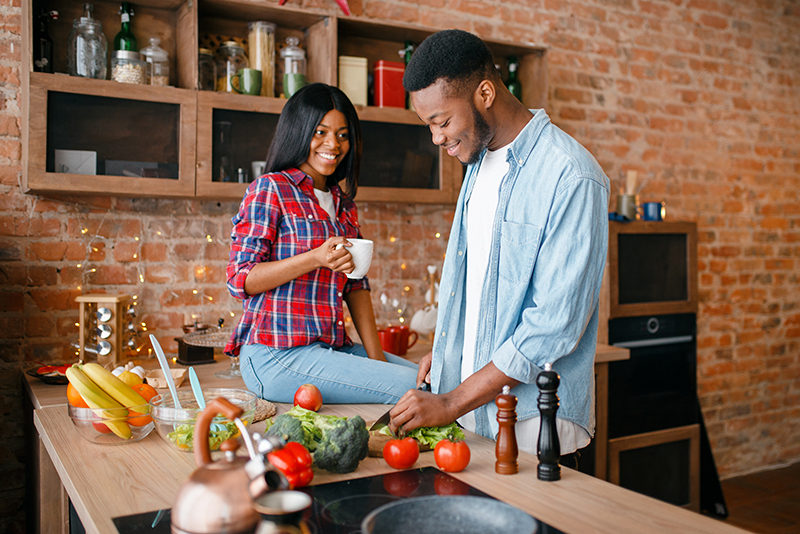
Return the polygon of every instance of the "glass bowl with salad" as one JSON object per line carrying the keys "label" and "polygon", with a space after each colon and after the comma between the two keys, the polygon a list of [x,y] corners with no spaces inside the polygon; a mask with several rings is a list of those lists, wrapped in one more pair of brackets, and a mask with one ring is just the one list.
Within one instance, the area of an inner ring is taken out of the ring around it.
{"label": "glass bowl with salad", "polygon": [[[194,427],[201,410],[191,390],[177,392],[180,409],[176,408],[172,395],[168,393],[155,396],[150,401],[150,412],[157,432],[162,439],[179,451],[193,452]],[[254,417],[257,401],[256,395],[246,390],[230,388],[203,388],[203,394],[206,404],[221,396],[240,408],[244,411],[240,418],[246,425],[250,425]],[[239,436],[239,431],[234,422],[220,415],[214,418],[209,431],[209,450],[216,451],[225,440]]]}

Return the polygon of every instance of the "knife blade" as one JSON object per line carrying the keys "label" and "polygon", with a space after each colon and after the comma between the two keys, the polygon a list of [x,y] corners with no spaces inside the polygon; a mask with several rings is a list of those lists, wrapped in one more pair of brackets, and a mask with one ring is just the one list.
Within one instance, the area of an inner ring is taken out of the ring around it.
{"label": "knife blade", "polygon": [[[370,426],[369,431],[378,430],[388,425],[391,419],[390,413],[394,406],[388,410],[378,419]],[[430,386],[427,382],[423,382],[423,383],[415,389],[423,391],[430,391]]]}

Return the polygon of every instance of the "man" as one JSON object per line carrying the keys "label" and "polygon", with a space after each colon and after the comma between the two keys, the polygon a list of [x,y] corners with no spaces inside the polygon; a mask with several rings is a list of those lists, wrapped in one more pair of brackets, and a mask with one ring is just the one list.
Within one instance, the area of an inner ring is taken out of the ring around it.
{"label": "man", "polygon": [[433,142],[468,166],[455,214],[442,273],[434,350],[421,360],[417,382],[430,381],[433,392],[408,391],[392,411],[391,429],[445,425],[457,420],[465,427],[494,440],[498,430],[494,399],[506,384],[518,398],[516,431],[519,449],[536,454],[539,428],[535,379],[548,362],[560,376],[558,426],[562,457],[588,445],[594,430],[594,359],[598,322],[598,301],[607,248],[609,181],[594,158],[580,144],[552,124],[544,110],[527,110],[503,85],[488,47],[476,36],[460,30],[446,30],[432,35],[419,46],[407,67],[403,82],[419,117],[430,127]]}

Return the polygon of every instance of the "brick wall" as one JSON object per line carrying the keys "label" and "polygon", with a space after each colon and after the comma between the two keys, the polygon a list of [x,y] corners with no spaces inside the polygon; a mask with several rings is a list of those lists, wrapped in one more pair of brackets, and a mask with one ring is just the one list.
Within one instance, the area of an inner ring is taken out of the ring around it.
{"label": "brick wall", "polygon": [[[637,170],[643,183],[642,200],[666,200],[669,219],[697,221],[700,234],[700,291],[698,378],[700,394],[719,470],[724,477],[800,459],[800,117],[800,7],[794,0],[425,0],[418,2],[349,0],[355,15],[441,27],[458,27],[491,38],[548,44],[549,112],[554,121],[593,151],[618,190],[626,170]],[[20,0],[0,0],[0,341],[0,419],[6,430],[0,438],[0,531],[20,531],[24,475],[20,372],[37,362],[69,361],[77,316],[73,298],[82,291],[126,292],[139,295],[140,316],[162,339],[169,340],[192,313],[209,322],[239,309],[223,286],[229,222],[236,203],[88,198],[41,198],[19,194],[18,181],[21,169],[19,82],[20,38]],[[441,262],[453,207],[371,204],[360,206],[366,236],[377,239],[379,266],[372,271],[373,298],[380,313],[378,294],[403,295],[411,308],[422,304],[424,266]],[[338,9],[330,0],[312,0],[303,4]]]}

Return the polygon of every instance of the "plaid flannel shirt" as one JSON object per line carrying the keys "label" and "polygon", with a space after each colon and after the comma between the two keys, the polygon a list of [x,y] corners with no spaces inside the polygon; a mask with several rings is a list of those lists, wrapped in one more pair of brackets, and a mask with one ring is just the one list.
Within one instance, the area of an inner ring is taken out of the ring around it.
{"label": "plaid flannel shirt", "polygon": [[344,328],[342,295],[356,289],[369,289],[368,279],[349,280],[344,273],[338,273],[326,268],[319,268],[271,290],[255,295],[246,295],[244,288],[245,279],[252,268],[260,262],[281,260],[306,252],[319,246],[332,236],[361,237],[355,204],[345,197],[338,186],[331,187],[337,216],[335,220],[320,206],[313,190],[313,180],[299,169],[290,169],[284,172],[267,174],[250,184],[237,214],[232,220],[231,247],[227,273],[227,285],[231,295],[243,301],[243,314],[224,350],[227,355],[238,356],[241,345],[260,344],[281,349],[307,345],[320,341],[335,348],[352,344]]}

